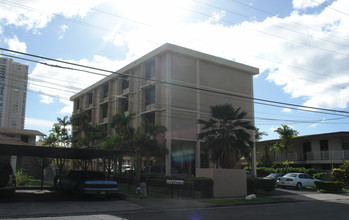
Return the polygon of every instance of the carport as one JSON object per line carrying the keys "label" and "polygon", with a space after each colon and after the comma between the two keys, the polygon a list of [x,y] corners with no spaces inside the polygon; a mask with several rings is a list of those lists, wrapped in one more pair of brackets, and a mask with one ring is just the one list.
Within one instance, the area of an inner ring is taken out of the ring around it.
{"label": "carport", "polygon": [[63,166],[66,159],[72,159],[76,160],[83,169],[88,169],[88,165],[87,161],[91,161],[94,159],[102,159],[105,167],[110,174],[110,167],[111,161],[117,158],[131,153],[130,151],[110,150],[92,149],[88,148],[78,149],[73,148],[51,147],[32,146],[26,145],[18,145],[4,144],[0,144],[0,155],[15,156],[19,157],[24,156],[40,158],[42,159],[41,174],[41,188],[43,188],[45,161],[45,159],[57,159],[57,163],[59,170],[57,175],[61,175]]}

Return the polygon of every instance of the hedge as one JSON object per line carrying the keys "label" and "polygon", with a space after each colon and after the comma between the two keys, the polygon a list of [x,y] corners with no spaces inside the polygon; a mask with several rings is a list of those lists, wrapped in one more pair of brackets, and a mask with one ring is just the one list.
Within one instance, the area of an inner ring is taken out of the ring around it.
{"label": "hedge", "polygon": [[312,175],[315,173],[315,170],[312,168],[307,169],[303,167],[297,168],[293,167],[281,168],[277,168],[261,167],[257,167],[257,176],[262,177],[264,177],[271,173],[278,173],[282,174],[291,173],[306,173]]}
{"label": "hedge", "polygon": [[341,192],[343,187],[344,187],[344,183],[342,182],[323,181],[315,181],[316,188],[319,190],[324,190],[326,192],[336,193]]}
{"label": "hedge", "polygon": [[276,186],[276,181],[275,179],[263,178],[257,178],[253,179],[253,178],[251,179],[247,179],[247,189],[248,193],[256,193],[258,189],[259,190],[263,190],[263,191],[268,193],[273,192]]}

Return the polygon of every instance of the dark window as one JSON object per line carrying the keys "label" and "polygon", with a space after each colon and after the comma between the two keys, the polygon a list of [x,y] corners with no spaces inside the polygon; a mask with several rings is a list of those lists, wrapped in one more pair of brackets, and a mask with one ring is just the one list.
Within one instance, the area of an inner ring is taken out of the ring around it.
{"label": "dark window", "polygon": [[151,87],[153,88],[150,88],[146,90],[146,95],[145,93],[146,97],[145,97],[146,99],[146,105],[154,104],[155,102],[155,87]]}
{"label": "dark window", "polygon": [[344,150],[348,150],[349,152],[349,142],[343,142],[342,145],[342,149]]}
{"label": "dark window", "polygon": [[108,104],[104,104],[103,106],[102,104],[102,118],[107,118],[108,116]]}
{"label": "dark window", "polygon": [[22,135],[21,137],[21,141],[26,142],[24,143],[29,143],[29,137],[26,135]]}
{"label": "dark window", "polygon": [[127,112],[128,110],[128,105],[129,101],[128,100],[128,96],[126,95],[125,97],[121,99],[121,111]]}
{"label": "dark window", "polygon": [[75,99],[75,102],[76,110],[80,109],[80,103],[78,98],[76,101]]}
{"label": "dark window", "polygon": [[143,117],[145,117],[148,121],[149,122],[155,124],[155,112],[149,112],[151,113],[144,114]]}
{"label": "dark window", "polygon": [[103,86],[103,98],[104,98],[108,97],[109,93],[109,88],[108,84],[107,84]]}
{"label": "dark window", "polygon": [[328,151],[328,140],[320,140],[320,151]]}
{"label": "dark window", "polygon": [[122,90],[129,88],[129,76],[123,75],[122,80]]}
{"label": "dark window", "polygon": [[93,98],[93,94],[94,93],[90,92],[88,94],[88,103],[89,105],[92,104]]}
{"label": "dark window", "polygon": [[86,111],[87,117],[88,122],[92,122],[92,110],[88,110],[90,111]]}
{"label": "dark window", "polygon": [[304,160],[307,160],[308,158],[308,156],[311,151],[311,142],[304,142],[303,145],[303,150]]}
{"label": "dark window", "polygon": [[155,60],[151,60],[153,61],[148,62],[146,66],[146,78],[149,79],[153,78],[155,75],[155,69],[156,71],[155,64]]}

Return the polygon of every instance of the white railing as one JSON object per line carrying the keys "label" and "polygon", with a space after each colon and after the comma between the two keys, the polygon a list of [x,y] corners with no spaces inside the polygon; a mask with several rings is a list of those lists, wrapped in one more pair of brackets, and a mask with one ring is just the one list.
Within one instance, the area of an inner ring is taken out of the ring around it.
{"label": "white railing", "polygon": [[[284,160],[293,161],[301,161],[322,160],[349,160],[349,151],[347,150],[338,150],[336,151],[329,151],[309,152],[305,153],[287,152],[288,153],[284,152],[283,153],[279,152],[270,152],[268,153],[270,158],[275,161],[286,161]],[[257,160],[264,156],[259,154]]]}

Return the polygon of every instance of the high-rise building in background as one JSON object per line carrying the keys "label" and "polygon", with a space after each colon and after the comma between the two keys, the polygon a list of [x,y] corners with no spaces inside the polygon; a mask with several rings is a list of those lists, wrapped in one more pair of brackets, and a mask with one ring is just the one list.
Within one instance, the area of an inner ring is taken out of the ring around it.
{"label": "high-rise building in background", "polygon": [[12,59],[6,58],[0,58],[0,127],[15,128],[20,129],[24,129],[25,116],[26,104],[27,91],[28,77],[28,65],[24,65],[13,61]]}

